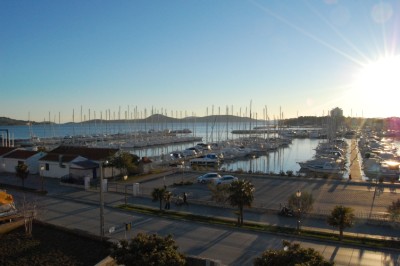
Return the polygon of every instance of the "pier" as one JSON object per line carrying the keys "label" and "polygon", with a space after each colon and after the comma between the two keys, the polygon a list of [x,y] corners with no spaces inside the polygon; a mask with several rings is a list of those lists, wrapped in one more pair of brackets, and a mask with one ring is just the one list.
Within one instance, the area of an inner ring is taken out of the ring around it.
{"label": "pier", "polygon": [[351,141],[350,154],[349,176],[349,178],[353,181],[364,181],[362,180],[361,163],[361,159],[359,155],[359,151],[357,141],[354,137]]}

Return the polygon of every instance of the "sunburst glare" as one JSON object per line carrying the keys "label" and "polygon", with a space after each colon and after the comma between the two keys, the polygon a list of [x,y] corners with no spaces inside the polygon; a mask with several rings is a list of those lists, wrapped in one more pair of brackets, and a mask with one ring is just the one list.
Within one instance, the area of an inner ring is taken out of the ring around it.
{"label": "sunburst glare", "polygon": [[375,61],[369,62],[361,67],[355,75],[353,86],[353,91],[358,99],[363,102],[366,106],[377,108],[383,108],[388,114],[388,111],[394,114],[396,113],[398,99],[397,98],[397,93],[400,88],[400,77],[399,73],[400,67],[400,55],[389,56],[383,57]]}

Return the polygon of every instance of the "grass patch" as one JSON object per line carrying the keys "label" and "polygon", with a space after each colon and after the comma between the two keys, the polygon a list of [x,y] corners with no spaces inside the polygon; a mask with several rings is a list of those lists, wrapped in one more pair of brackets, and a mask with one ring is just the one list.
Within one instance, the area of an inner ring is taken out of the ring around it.
{"label": "grass patch", "polygon": [[[354,245],[359,245],[377,248],[389,248],[400,249],[400,242],[395,240],[385,240],[372,238],[344,235],[342,242],[338,240],[338,234],[332,233],[309,230],[301,230],[299,234],[296,228],[282,227],[253,222],[244,222],[240,228],[249,230],[266,232],[312,238],[321,240]],[[206,216],[183,212],[161,210],[147,207],[127,204],[124,204],[117,207],[125,210],[138,212],[150,215],[154,215],[179,220],[187,220],[231,227],[238,227],[237,220],[234,218],[223,218]]]}

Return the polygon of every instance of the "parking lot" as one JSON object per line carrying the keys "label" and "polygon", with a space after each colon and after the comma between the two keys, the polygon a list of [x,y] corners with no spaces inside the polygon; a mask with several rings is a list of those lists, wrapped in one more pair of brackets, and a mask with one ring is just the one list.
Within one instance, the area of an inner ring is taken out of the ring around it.
{"label": "parking lot", "polygon": [[[329,212],[337,205],[342,205],[352,207],[358,216],[363,216],[385,212],[392,201],[397,200],[399,188],[399,184],[373,184],[366,182],[355,182],[344,180],[308,179],[299,177],[277,176],[246,174],[234,174],[240,179],[245,179],[250,181],[255,187],[253,207],[268,210],[279,210],[282,205],[286,203],[289,196],[299,190],[311,193],[315,199],[313,213],[325,214]],[[185,171],[178,172],[155,179],[140,182],[140,189],[143,194],[151,195],[151,192],[154,188],[166,186],[169,191],[176,195],[180,195],[185,192],[188,193],[188,200],[211,202],[211,193],[207,184],[203,184],[197,183],[197,177],[207,172]],[[181,183],[185,185],[176,186]],[[219,173],[222,175],[227,173]]]}

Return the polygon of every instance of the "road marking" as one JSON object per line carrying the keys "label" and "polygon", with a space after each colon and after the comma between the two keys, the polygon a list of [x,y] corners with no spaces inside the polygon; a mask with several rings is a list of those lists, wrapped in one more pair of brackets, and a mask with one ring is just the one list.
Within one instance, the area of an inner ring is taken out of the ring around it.
{"label": "road marking", "polygon": [[155,218],[150,218],[146,219],[137,223],[132,224],[132,227],[141,225],[142,224],[146,223],[154,219]]}

